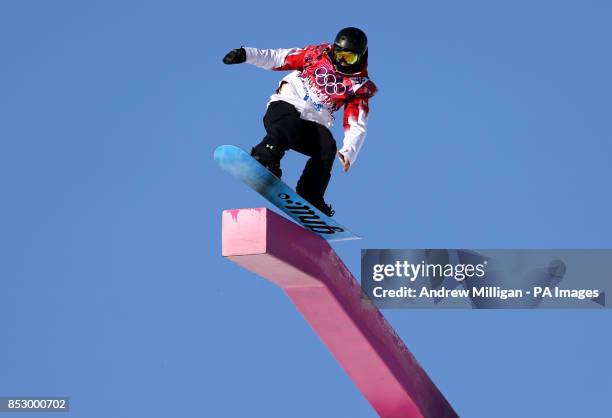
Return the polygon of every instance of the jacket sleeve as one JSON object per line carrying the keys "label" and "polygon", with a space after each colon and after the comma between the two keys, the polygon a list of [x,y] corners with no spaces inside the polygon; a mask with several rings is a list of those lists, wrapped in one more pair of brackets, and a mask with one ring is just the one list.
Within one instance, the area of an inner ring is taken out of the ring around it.
{"label": "jacket sleeve", "polygon": [[282,71],[285,70],[302,70],[304,63],[304,58],[306,54],[306,48],[274,49],[260,49],[248,47],[244,47],[246,54],[246,62],[261,68],[268,70]]}
{"label": "jacket sleeve", "polygon": [[367,130],[366,128],[369,111],[369,99],[376,93],[376,87],[369,81],[370,86],[365,87],[365,92],[351,99],[345,103],[343,129],[344,127],[344,136],[343,145],[339,152],[347,158],[351,165],[355,163],[358,154],[365,140]]}

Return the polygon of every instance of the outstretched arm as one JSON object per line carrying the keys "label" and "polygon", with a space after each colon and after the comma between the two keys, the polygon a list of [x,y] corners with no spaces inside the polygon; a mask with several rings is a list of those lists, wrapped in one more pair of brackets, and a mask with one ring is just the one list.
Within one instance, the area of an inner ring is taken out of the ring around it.
{"label": "outstretched arm", "polygon": [[242,47],[231,51],[224,57],[223,62],[226,64],[237,64],[245,62],[264,69],[280,71],[285,70],[298,70],[302,69],[306,50],[301,48],[277,49],[260,49],[248,47]]}
{"label": "outstretched arm", "polygon": [[343,146],[338,152],[338,156],[343,166],[345,173],[355,161],[360,150],[364,142],[366,135],[366,127],[369,110],[368,97],[357,97],[352,99],[345,104],[344,115],[344,135]]}

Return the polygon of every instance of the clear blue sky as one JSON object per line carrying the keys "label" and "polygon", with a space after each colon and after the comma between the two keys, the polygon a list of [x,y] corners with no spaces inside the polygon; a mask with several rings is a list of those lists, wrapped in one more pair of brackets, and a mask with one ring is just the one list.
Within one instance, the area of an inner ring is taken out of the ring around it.
{"label": "clear blue sky", "polygon": [[[370,34],[370,74],[381,90],[371,104],[370,134],[357,164],[345,175],[336,164],[328,196],[340,221],[367,239],[334,245],[353,272],[358,273],[360,248],[612,248],[611,197],[612,115],[612,6],[606,1],[342,2],[2,1],[0,13],[0,395],[71,396],[74,417],[375,417],[371,408],[280,290],[220,257],[220,212],[226,208],[264,206],[265,201],[214,166],[212,151],[218,144],[231,143],[247,148],[262,138],[265,103],[281,75],[246,66],[223,66],[221,57],[236,46],[287,47],[330,41],[341,26],[358,25]],[[462,417],[604,417],[612,396],[611,311],[386,311],[387,317]],[[283,165],[290,184],[296,180],[305,158],[291,153]]]}

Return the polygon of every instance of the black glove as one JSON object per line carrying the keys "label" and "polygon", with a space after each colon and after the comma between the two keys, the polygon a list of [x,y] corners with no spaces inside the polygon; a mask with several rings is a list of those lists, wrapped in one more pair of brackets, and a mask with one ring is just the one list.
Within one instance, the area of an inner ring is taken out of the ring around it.
{"label": "black glove", "polygon": [[234,49],[226,54],[223,60],[224,63],[229,65],[230,64],[237,64],[244,63],[246,60],[246,50],[242,47],[240,48]]}

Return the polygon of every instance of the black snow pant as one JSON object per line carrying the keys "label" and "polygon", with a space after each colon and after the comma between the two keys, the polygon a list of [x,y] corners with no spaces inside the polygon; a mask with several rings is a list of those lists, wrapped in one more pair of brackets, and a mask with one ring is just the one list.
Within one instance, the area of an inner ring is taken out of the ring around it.
{"label": "black snow pant", "polygon": [[263,119],[267,134],[260,143],[253,148],[252,155],[257,158],[274,173],[279,176],[283,174],[280,168],[280,162],[287,150],[291,149],[310,157],[297,184],[296,192],[315,206],[324,202],[324,194],[329,182],[337,150],[336,143],[329,129],[318,123],[301,119],[299,113],[293,105],[283,101],[275,101],[269,104],[268,109]]}

